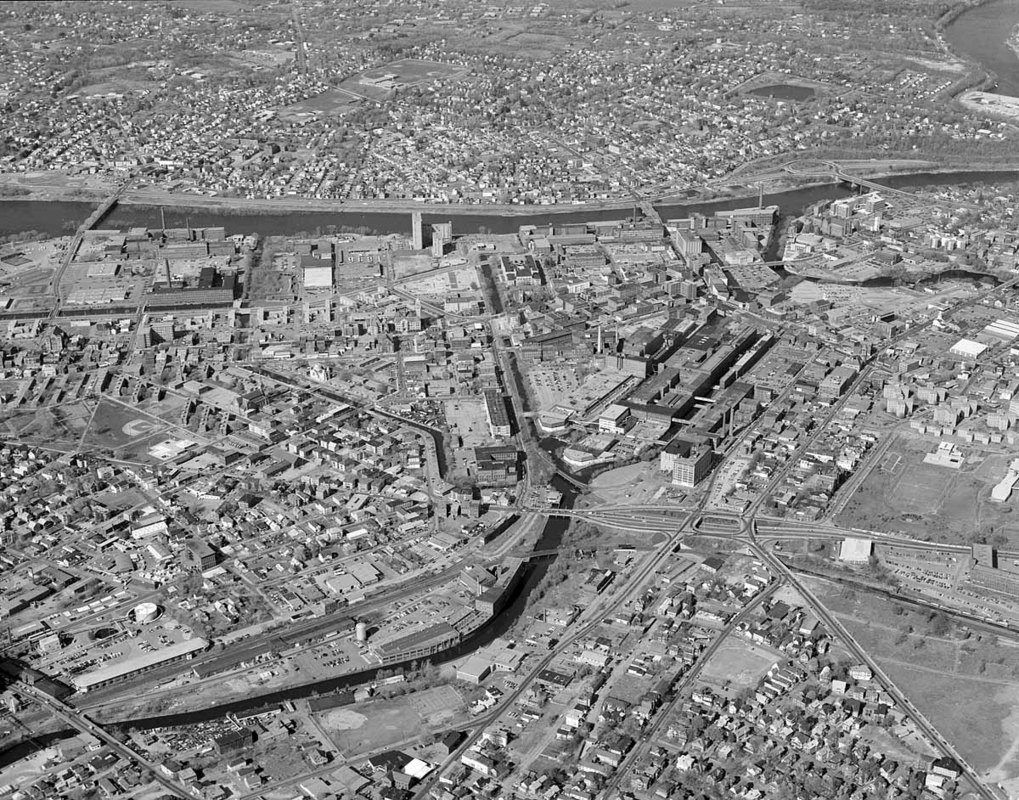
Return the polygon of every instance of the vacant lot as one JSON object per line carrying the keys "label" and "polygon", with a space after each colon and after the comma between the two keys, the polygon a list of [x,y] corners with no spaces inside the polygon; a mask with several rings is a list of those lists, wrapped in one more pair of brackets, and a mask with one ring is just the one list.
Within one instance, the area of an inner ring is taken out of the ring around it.
{"label": "vacant lot", "polygon": [[902,532],[918,538],[935,541],[971,543],[977,535],[986,536],[1001,548],[1019,544],[1019,518],[1013,520],[1012,508],[1019,505],[1014,498],[1005,503],[989,503],[990,490],[1004,475],[1006,464],[1002,457],[977,455],[968,459],[958,470],[924,463],[924,456],[935,449],[933,440],[900,435],[836,518],[841,525],[885,532]]}
{"label": "vacant lot", "polygon": [[960,753],[975,769],[985,773],[993,770],[1006,772],[1005,778],[1019,777],[1019,768],[1011,759],[1001,764],[1003,757],[1012,747],[1016,734],[1005,730],[1005,721],[1019,706],[1019,685],[998,683],[963,678],[928,668],[898,663],[881,663],[889,676],[940,732],[956,745]]}
{"label": "vacant lot", "polygon": [[347,755],[390,746],[423,733],[451,718],[464,708],[463,698],[454,688],[443,686],[389,700],[383,700],[334,709],[320,715],[320,724],[338,749]]}
{"label": "vacant lot", "polygon": [[893,602],[861,591],[846,591],[830,582],[810,579],[809,583],[818,597],[843,623],[852,635],[938,730],[947,737],[974,767],[1000,781],[1019,779],[1019,672],[1014,667],[1014,648],[998,643],[993,637],[976,635],[920,613],[904,610]]}
{"label": "vacant lot", "polygon": [[671,487],[668,476],[658,470],[658,461],[649,463],[641,462],[616,468],[600,473],[590,483],[594,493],[599,501],[612,505],[638,505],[653,502],[662,491],[663,487]]}
{"label": "vacant lot", "polygon": [[83,407],[79,404],[18,411],[8,411],[3,421],[6,429],[15,438],[27,441],[37,441],[48,446],[76,446],[80,438],[83,427]]}

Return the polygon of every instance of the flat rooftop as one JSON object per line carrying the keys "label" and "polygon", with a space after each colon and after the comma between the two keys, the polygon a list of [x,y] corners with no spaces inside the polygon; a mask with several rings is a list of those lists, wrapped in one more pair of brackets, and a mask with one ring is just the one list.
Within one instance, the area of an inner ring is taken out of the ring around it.
{"label": "flat rooftop", "polygon": [[154,652],[135,656],[71,679],[77,690],[84,692],[95,686],[153,667],[174,659],[204,650],[208,645],[208,641],[199,637],[173,644]]}

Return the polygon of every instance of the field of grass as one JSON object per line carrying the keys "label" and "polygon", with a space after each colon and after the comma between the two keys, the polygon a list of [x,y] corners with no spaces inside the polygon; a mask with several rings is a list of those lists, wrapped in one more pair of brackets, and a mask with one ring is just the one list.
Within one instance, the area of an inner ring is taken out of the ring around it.
{"label": "field of grass", "polygon": [[124,447],[136,440],[166,429],[166,425],[149,416],[135,412],[104,397],[100,402],[94,416],[85,443],[103,447],[116,448]]}
{"label": "field of grass", "polygon": [[342,89],[329,89],[316,96],[306,99],[285,108],[284,113],[302,113],[320,111],[329,114],[344,112],[362,102],[360,98]]}
{"label": "field of grass", "polygon": [[817,596],[842,622],[852,635],[936,728],[953,743],[974,768],[993,776],[994,781],[1019,779],[1019,668],[1015,663],[1015,648],[1000,643],[994,638],[955,627],[943,619],[898,607],[894,602],[860,591],[847,591],[831,582],[809,579],[809,584]]}
{"label": "field of grass", "polygon": [[756,686],[771,666],[779,660],[773,653],[743,640],[731,638],[722,645],[705,666],[701,677],[712,683],[722,684],[728,681],[734,689]]}
{"label": "field of grass", "polygon": [[453,65],[436,62],[414,59],[401,59],[366,71],[359,76],[359,78],[376,79],[385,74],[392,74],[397,76],[396,80],[402,84],[411,85],[426,81],[444,78],[457,74],[462,69]]}
{"label": "field of grass", "polygon": [[1018,502],[992,503],[988,500],[991,487],[1003,477],[1006,468],[1003,460],[996,456],[964,463],[959,470],[923,463],[924,455],[935,449],[932,440],[904,435],[898,437],[879,464],[859,487],[835,520],[841,525],[884,532],[899,532],[927,540],[955,543],[971,543],[977,534],[993,539],[1001,548],[1019,544],[1019,521],[1011,512]]}
{"label": "field of grass", "polygon": [[1016,686],[993,686],[981,681],[971,680],[925,668],[913,667],[897,663],[881,664],[891,679],[942,734],[957,746],[960,753],[977,770],[984,772],[994,769],[1011,745],[1011,739],[1005,738],[1004,723],[1019,699]]}

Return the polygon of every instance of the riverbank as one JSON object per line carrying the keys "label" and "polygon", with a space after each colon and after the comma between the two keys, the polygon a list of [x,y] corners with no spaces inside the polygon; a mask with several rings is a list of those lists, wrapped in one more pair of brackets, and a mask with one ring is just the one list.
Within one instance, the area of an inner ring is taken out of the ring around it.
{"label": "riverbank", "polygon": [[[959,51],[948,38],[947,30],[963,13],[987,4],[993,0],[970,0],[970,2],[960,2],[943,14],[935,23],[935,31],[944,50],[948,55],[965,65],[970,76],[970,81],[959,85],[953,92],[953,98],[961,101],[962,96],[971,91],[992,91],[997,81],[997,76],[967,54]],[[969,110],[974,110],[971,106],[961,103]]]}
{"label": "riverbank", "polygon": [[[309,212],[407,214],[418,211],[427,216],[462,215],[529,217],[584,212],[618,211],[629,217],[634,205],[633,198],[549,205],[489,204],[436,204],[403,200],[380,200],[346,201],[297,198],[252,199],[211,197],[198,195],[162,193],[139,190],[126,192],[119,203],[144,208],[171,207],[212,211],[225,214],[276,214],[282,212]],[[1015,172],[1015,165],[993,164],[944,165],[925,168],[920,172],[913,169],[869,171],[855,159],[852,168],[859,176],[878,181],[911,175],[947,175],[975,172]],[[651,198],[652,205],[666,207],[719,203],[744,200],[749,205],[756,205],[758,195],[737,190],[662,195]],[[780,193],[830,185],[834,180],[814,175],[797,176],[790,173],[788,178],[768,181],[768,193]]]}
{"label": "riverbank", "polygon": [[[355,216],[369,214],[404,215],[417,211],[428,217],[550,218],[588,213],[602,217],[607,212],[619,212],[619,219],[632,214],[634,200],[626,197],[602,201],[549,205],[490,204],[436,204],[403,200],[380,200],[346,201],[296,197],[265,199],[230,198],[139,189],[125,191],[118,205],[142,211],[163,208],[226,216],[274,216],[284,214],[331,214]],[[19,180],[17,175],[0,175],[0,204],[8,205],[20,202],[99,203],[113,192],[112,185],[92,181],[88,183],[46,182],[36,178],[29,182]],[[991,173],[1015,172],[1015,165],[983,164],[925,166],[918,172],[917,164],[903,165],[903,169],[887,169],[879,164],[872,170],[861,159],[853,159],[843,168],[878,182],[889,179],[982,172]],[[756,206],[757,198],[752,189],[753,179],[734,176],[732,188],[655,196],[651,202],[666,212],[670,209],[738,202]],[[790,174],[765,180],[770,195],[813,189],[833,184],[832,178],[819,174]]]}
{"label": "riverbank", "polygon": [[960,95],[957,99],[962,106],[973,112],[1003,119],[1012,124],[1019,122],[1019,97],[983,91],[969,90]]}

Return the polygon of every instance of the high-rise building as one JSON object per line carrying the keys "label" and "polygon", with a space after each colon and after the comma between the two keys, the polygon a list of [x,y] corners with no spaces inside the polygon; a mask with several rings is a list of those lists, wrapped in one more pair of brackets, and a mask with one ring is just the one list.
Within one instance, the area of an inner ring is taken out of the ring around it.
{"label": "high-rise building", "polygon": [[421,212],[416,211],[412,213],[412,229],[413,249],[418,250],[422,250],[425,248],[422,216]]}
{"label": "high-rise building", "polygon": [[705,443],[698,443],[677,439],[669,443],[660,455],[660,468],[665,471],[671,471],[673,484],[691,488],[695,486],[710,472],[713,454],[711,448]]}
{"label": "high-rise building", "polygon": [[216,566],[217,556],[215,551],[205,542],[201,540],[196,539],[189,541],[188,548],[191,556],[192,562],[198,569],[203,570],[211,569]]}

